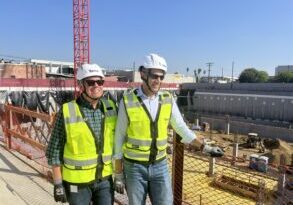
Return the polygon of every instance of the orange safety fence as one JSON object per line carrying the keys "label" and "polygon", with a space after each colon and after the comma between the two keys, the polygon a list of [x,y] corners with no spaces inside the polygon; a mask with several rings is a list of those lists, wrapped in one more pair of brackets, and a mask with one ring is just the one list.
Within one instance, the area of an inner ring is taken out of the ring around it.
{"label": "orange safety fence", "polygon": [[50,115],[45,113],[41,113],[36,111],[32,111],[27,109],[6,104],[4,107],[5,112],[1,115],[2,121],[2,125],[4,137],[4,142],[7,149],[12,149],[17,151],[35,162],[39,165],[36,169],[42,174],[47,177],[51,180],[51,170],[47,163],[47,160],[45,156],[45,150],[48,143],[53,124],[54,115]]}

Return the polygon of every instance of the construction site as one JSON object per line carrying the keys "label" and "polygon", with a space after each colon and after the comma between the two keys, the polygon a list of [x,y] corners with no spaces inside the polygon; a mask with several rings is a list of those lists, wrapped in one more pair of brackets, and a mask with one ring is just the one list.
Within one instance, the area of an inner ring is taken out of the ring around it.
{"label": "construction site", "polygon": [[[292,204],[292,157],[293,153],[292,144],[292,129],[261,124],[259,119],[255,122],[236,121],[238,118],[230,113],[231,117],[228,121],[226,115],[209,115],[204,118],[205,114],[194,110],[195,104],[187,106],[188,97],[178,94],[178,103],[180,108],[189,127],[195,131],[198,136],[204,136],[210,144],[217,144],[225,150],[224,157],[215,159],[204,155],[194,148],[180,143],[180,139],[170,128],[169,139],[168,156],[172,179],[174,198],[174,204],[288,204]],[[52,175],[45,156],[45,152],[52,128],[55,114],[63,102],[74,98],[73,91],[59,91],[55,93],[51,91],[1,91],[1,124],[2,128],[1,141],[1,177],[3,189],[14,194],[26,204],[54,204],[50,188]],[[32,182],[40,186],[46,184],[41,190],[46,190],[44,197],[48,197],[48,202],[41,203],[38,197],[34,198],[36,190],[32,191],[29,187]],[[265,126],[261,129],[277,129],[285,130],[283,136],[275,137],[271,131],[272,135],[266,135],[261,132],[257,133],[257,126]],[[106,89],[105,94],[119,101],[119,93],[128,88],[122,88],[118,91]],[[127,195],[116,194],[116,204],[127,204]],[[246,127],[244,134],[237,130],[237,126]],[[217,121],[220,117],[224,117],[223,124]],[[220,128],[216,128],[216,123],[221,124]],[[185,90],[179,90],[179,93],[183,94]],[[25,183],[20,188],[19,183]],[[23,167],[27,171],[20,171]],[[268,119],[263,122],[268,123]],[[24,181],[20,178],[25,177]],[[289,132],[287,136],[285,131]]]}
{"label": "construction site", "polygon": [[[269,83],[234,83],[224,84],[202,83],[185,83],[181,80],[175,81],[170,76],[170,81],[162,84],[162,89],[170,92],[175,99],[188,127],[195,132],[197,136],[206,138],[209,145],[221,147],[225,153],[222,158],[213,158],[203,154],[193,146],[182,144],[180,136],[170,128],[168,132],[168,140],[167,157],[172,183],[174,205],[293,205],[293,84]],[[73,100],[78,94],[78,88],[76,78],[76,71],[83,63],[90,63],[89,40],[89,0],[73,0],[74,57],[71,69],[71,63],[58,74],[53,74],[46,69],[46,65],[52,63],[36,62],[28,62],[20,64],[5,62],[0,62],[0,186],[0,204],[6,205],[19,204],[34,204],[45,205],[57,204],[53,196],[52,169],[48,164],[45,154],[54,124],[56,115],[63,103]],[[122,81],[113,80],[113,75],[105,75],[104,96],[113,100],[118,104],[123,94],[135,87],[142,83],[126,80]],[[115,205],[128,205],[127,193],[122,194],[115,193]],[[129,74],[135,79],[136,72]],[[125,78],[125,74],[119,78]]]}

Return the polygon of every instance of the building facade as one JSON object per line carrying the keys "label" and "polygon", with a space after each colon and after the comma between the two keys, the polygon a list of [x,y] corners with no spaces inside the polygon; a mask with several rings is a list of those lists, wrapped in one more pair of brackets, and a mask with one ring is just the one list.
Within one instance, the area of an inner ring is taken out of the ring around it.
{"label": "building facade", "polygon": [[280,72],[289,71],[293,72],[293,65],[280,65],[282,66],[277,66],[275,69],[275,75],[278,75]]}

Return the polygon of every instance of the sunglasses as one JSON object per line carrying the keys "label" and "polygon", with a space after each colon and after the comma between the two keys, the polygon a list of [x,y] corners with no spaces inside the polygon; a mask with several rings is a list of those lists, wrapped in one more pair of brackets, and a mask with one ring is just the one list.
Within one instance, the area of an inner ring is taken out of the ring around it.
{"label": "sunglasses", "polygon": [[86,84],[89,86],[94,86],[96,83],[98,86],[102,86],[104,84],[104,80],[85,80]]}
{"label": "sunglasses", "polygon": [[150,73],[149,76],[151,79],[158,79],[158,78],[162,81],[164,79],[165,75],[159,75]]}

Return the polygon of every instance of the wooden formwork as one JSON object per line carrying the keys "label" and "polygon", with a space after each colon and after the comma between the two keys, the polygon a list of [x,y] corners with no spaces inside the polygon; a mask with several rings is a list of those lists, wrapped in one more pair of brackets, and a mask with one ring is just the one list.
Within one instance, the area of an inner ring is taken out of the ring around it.
{"label": "wooden formwork", "polygon": [[261,184],[257,185],[248,182],[242,181],[228,176],[222,175],[220,175],[215,177],[212,184],[215,186],[216,186],[225,190],[233,192],[243,196],[246,197],[256,200],[258,199],[259,195],[259,193],[262,189],[263,188]]}

